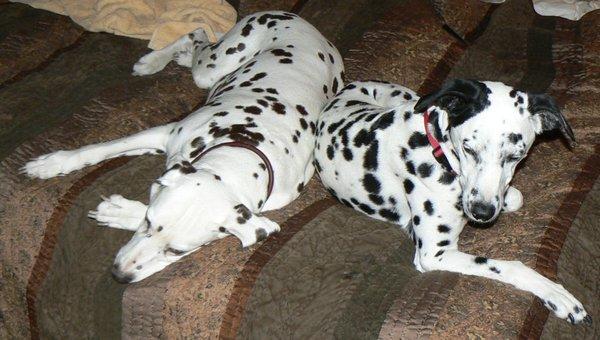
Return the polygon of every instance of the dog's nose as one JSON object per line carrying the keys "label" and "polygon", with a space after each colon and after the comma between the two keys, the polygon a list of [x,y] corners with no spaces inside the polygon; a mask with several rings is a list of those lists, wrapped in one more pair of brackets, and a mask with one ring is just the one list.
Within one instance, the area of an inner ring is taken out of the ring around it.
{"label": "dog's nose", "polygon": [[129,283],[134,279],[133,275],[123,273],[117,264],[114,264],[112,270],[112,275],[114,279],[118,282],[124,284]]}
{"label": "dog's nose", "polygon": [[495,213],[495,207],[491,204],[486,203],[482,202],[476,202],[472,205],[471,210],[472,216],[479,220],[484,221],[488,221],[494,217]]}

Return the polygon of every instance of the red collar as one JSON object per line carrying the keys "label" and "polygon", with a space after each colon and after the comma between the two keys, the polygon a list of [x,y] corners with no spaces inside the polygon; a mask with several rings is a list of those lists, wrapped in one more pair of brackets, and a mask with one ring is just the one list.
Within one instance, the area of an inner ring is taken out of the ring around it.
{"label": "red collar", "polygon": [[265,164],[268,175],[267,198],[268,199],[272,193],[274,182],[274,173],[273,168],[269,160],[265,154],[260,150],[254,146],[250,144],[238,141],[234,141],[230,142],[227,142],[215,145],[205,150],[193,160],[190,162],[192,163],[196,162],[204,156],[210,151],[214,150],[214,149],[226,146],[243,148],[251,151],[261,158]]}
{"label": "red collar", "polygon": [[430,108],[424,112],[424,126],[426,134],[427,140],[428,138],[429,143],[433,148],[432,153],[434,157],[442,166],[444,168],[448,171],[457,174],[452,168],[448,159],[444,153],[438,140],[434,136],[431,132],[429,128],[429,117],[430,113],[433,109]]}

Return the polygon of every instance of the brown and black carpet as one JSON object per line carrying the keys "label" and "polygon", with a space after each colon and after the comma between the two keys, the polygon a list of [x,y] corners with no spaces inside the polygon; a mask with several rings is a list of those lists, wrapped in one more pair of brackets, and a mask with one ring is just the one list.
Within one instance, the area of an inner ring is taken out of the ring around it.
{"label": "brown and black carpet", "polygon": [[[163,168],[161,157],[120,158],[59,178],[44,181],[27,179],[17,171],[31,156],[111,139],[181,118],[204,103],[205,92],[195,87],[188,70],[171,65],[164,71],[150,77],[131,77],[131,65],[146,52],[146,42],[82,30],[67,18],[0,0],[0,338],[155,338],[330,339],[495,338],[600,339],[600,321],[589,327],[575,327],[555,318],[531,295],[490,280],[441,272],[418,274],[412,267],[413,244],[391,224],[378,222],[346,208],[331,199],[315,178],[298,200],[286,208],[267,215],[283,225],[282,232],[245,251],[234,238],[227,238],[204,248],[140,283],[122,286],[112,280],[109,269],[116,251],[130,237],[127,232],[97,227],[85,214],[99,203],[99,195],[118,193],[133,199],[146,200],[146,189]],[[452,76],[502,81],[528,90],[547,91],[557,98],[577,134],[579,146],[570,151],[555,137],[538,141],[513,181],[525,196],[525,206],[517,213],[503,215],[491,229],[465,228],[460,246],[468,252],[499,258],[520,260],[549,277],[560,281],[582,301],[592,316],[600,320],[600,235],[598,231],[600,216],[600,113],[597,108],[600,89],[600,11],[592,12],[577,22],[535,15],[530,0],[511,0],[498,7],[475,0],[234,0],[241,17],[257,10],[280,9],[295,11],[311,22],[338,46],[345,59],[348,80],[380,79],[402,84],[425,94]]]}

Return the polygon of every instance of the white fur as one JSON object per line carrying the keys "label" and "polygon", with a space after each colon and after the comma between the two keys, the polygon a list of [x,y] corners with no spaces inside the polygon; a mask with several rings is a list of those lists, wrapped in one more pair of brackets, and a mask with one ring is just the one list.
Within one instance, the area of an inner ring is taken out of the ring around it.
{"label": "white fur", "polygon": [[[198,86],[211,88],[206,105],[179,122],[153,128],[131,136],[70,151],[60,151],[38,157],[25,165],[22,170],[32,177],[47,178],[68,173],[113,157],[151,153],[167,153],[166,173],[153,184],[149,206],[113,194],[99,204],[97,210],[90,213],[101,225],[135,231],[132,240],[120,250],[115,260],[113,273],[118,280],[125,282],[139,281],[208,243],[231,234],[239,238],[245,248],[261,238],[279,230],[279,226],[258,213],[285,206],[297,197],[314,172],[312,162],[317,116],[336,86],[342,87],[343,65],[338,52],[315,28],[294,14],[279,12],[261,12],[244,18],[215,44],[209,44],[202,29],[185,36],[166,48],[144,56],[134,65],[134,76],[158,72],[174,59],[181,65],[191,67],[194,80]],[[203,149],[232,140],[255,144],[269,159],[274,171],[274,188],[267,201],[268,174],[261,158],[251,150],[235,147],[223,147],[212,150],[195,163],[190,164]]]}

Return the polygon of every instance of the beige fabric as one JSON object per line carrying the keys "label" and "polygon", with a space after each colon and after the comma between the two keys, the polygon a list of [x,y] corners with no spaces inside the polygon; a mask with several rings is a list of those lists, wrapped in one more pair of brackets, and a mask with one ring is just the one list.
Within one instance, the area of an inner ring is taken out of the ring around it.
{"label": "beige fabric", "polygon": [[102,31],[142,39],[150,39],[149,47],[153,49],[161,49],[181,36],[198,28],[203,28],[211,41],[216,41],[218,37],[228,31],[235,23],[237,15],[235,9],[224,0],[10,0],[14,2],[24,3],[34,7],[69,16],[78,24],[91,31]]}

